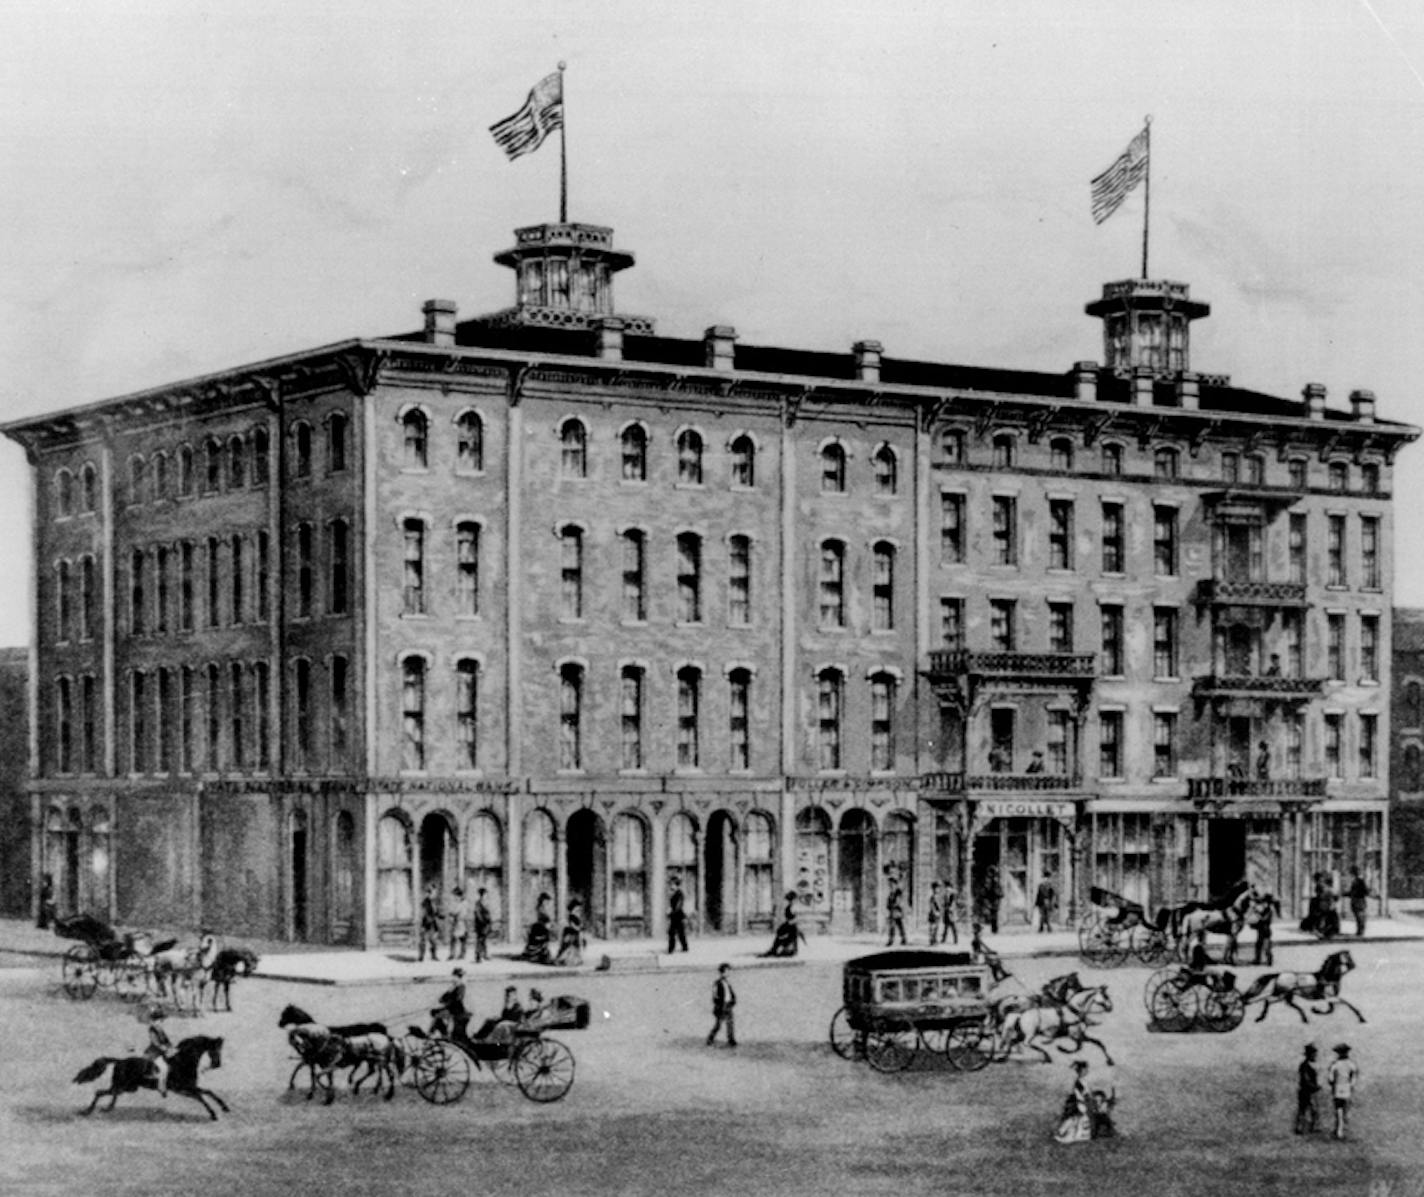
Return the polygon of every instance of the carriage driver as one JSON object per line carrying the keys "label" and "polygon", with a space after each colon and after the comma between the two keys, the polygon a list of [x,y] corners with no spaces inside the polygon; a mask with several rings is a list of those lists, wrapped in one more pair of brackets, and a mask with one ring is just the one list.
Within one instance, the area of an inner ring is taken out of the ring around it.
{"label": "carriage driver", "polygon": [[1217,974],[1206,946],[1206,932],[1198,932],[1193,943],[1186,966],[1186,973],[1183,979],[1184,987],[1195,985],[1211,987]]}
{"label": "carriage driver", "polygon": [[470,1015],[465,1005],[466,987],[464,968],[457,967],[452,971],[453,985],[439,998],[439,1007],[432,1012],[433,1026],[454,1040],[464,1040],[467,1036],[467,1026]]}
{"label": "carriage driver", "polygon": [[144,1052],[144,1058],[150,1062],[150,1066],[159,1095],[166,1098],[169,1063],[175,1053],[174,1047],[162,1024],[166,1017],[165,1012],[160,1007],[154,1007],[150,1010],[148,1031],[149,1042]]}

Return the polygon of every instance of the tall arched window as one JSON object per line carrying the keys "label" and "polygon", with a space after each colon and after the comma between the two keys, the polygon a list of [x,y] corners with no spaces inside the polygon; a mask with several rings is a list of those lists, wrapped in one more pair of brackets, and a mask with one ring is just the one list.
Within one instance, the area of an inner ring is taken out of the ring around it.
{"label": "tall arched window", "polygon": [[1424,688],[1416,681],[1411,681],[1406,684],[1404,694],[1403,727],[1418,727],[1424,724]]}
{"label": "tall arched window", "polygon": [[463,472],[479,472],[484,470],[484,450],[483,423],[479,414],[471,409],[461,413],[456,422],[457,436],[457,469]]}
{"label": "tall arched window", "polygon": [[819,580],[819,623],[821,627],[845,627],[844,587],[845,549],[843,542],[828,539],[821,545]]}
{"label": "tall arched window", "polygon": [[844,681],[842,673],[838,669],[826,668],[817,675],[817,746],[818,750],[817,767],[821,770],[838,770],[842,768]]}
{"label": "tall arched window", "polygon": [[677,580],[679,603],[679,621],[685,623],[701,622],[702,615],[702,540],[696,533],[684,532],[677,536],[678,572]]}
{"label": "tall arched window", "polygon": [[747,536],[738,534],[728,537],[728,622],[734,626],[748,626],[751,621],[752,599],[751,539]]}
{"label": "tall arched window", "polygon": [[645,482],[647,475],[647,434],[641,425],[633,424],[624,429],[621,438],[622,460],[622,479],[626,482]]}
{"label": "tall arched window", "polygon": [[403,435],[403,466],[409,469],[425,469],[428,465],[428,422],[424,412],[419,409],[411,409],[405,413],[402,419]]}
{"label": "tall arched window", "polygon": [[776,896],[774,890],[775,839],[773,822],[770,816],[757,810],[747,814],[744,829],[744,848],[743,907],[747,922],[754,924],[768,924],[773,920],[776,909]]}
{"label": "tall arched window", "polygon": [[221,482],[223,474],[223,444],[217,439],[210,436],[205,443],[205,468],[204,487],[205,493],[217,493],[221,488]]}
{"label": "tall arched window", "polygon": [[1405,747],[1403,755],[1403,766],[1401,782],[1401,789],[1407,792],[1417,792],[1424,783],[1424,778],[1421,774],[1421,750],[1419,745],[1411,744]]}
{"label": "tall arched window", "polygon": [[88,874],[86,880],[87,893],[84,902],[85,908],[92,911],[107,911],[109,907],[109,877],[112,854],[111,844],[112,828],[109,811],[100,805],[90,811]]}
{"label": "tall arched window", "polygon": [[640,924],[645,920],[647,879],[646,856],[646,826],[639,817],[625,812],[615,817],[611,826],[612,870],[612,913],[615,920],[624,924]]}
{"label": "tall arched window", "polygon": [[962,465],[964,458],[964,436],[961,430],[949,428],[942,431],[940,438],[940,460],[943,465]]}
{"label": "tall arched window", "polygon": [[877,450],[873,458],[876,492],[881,495],[895,495],[898,486],[896,454],[887,444]]}
{"label": "tall arched window", "polygon": [[457,615],[477,616],[480,611],[480,526],[473,521],[462,521],[456,526],[457,558]]}
{"label": "tall arched window", "polygon": [[483,900],[490,912],[494,935],[501,935],[504,922],[504,849],[502,827],[498,817],[490,810],[479,810],[470,820],[467,836],[465,889],[470,898],[477,898],[483,889]]}
{"label": "tall arched window", "polygon": [[586,431],[581,421],[571,418],[563,422],[560,430],[561,452],[561,476],[570,479],[582,479],[587,477],[587,440]]}
{"label": "tall arched window", "polygon": [[228,448],[228,463],[229,489],[238,490],[245,488],[247,484],[245,441],[241,436],[234,436],[229,439]]}
{"label": "tall arched window", "polygon": [[402,663],[402,769],[410,771],[420,771],[426,768],[426,743],[425,728],[426,706],[426,661],[420,656],[407,656]]}
{"label": "tall arched window", "polygon": [[252,433],[252,459],[251,482],[254,487],[266,486],[268,480],[269,464],[269,434],[265,426],[257,426]]}
{"label": "tall arched window", "polygon": [[333,827],[332,928],[334,938],[339,942],[350,942],[354,940],[358,919],[358,877],[355,821],[351,813],[343,810],[336,815]]}
{"label": "tall arched window", "polygon": [[679,880],[688,907],[695,907],[700,890],[697,824],[693,817],[685,812],[679,812],[671,817],[667,826],[667,876],[669,883],[674,877]]}
{"label": "tall arched window", "polygon": [[73,477],[69,469],[62,469],[56,474],[54,491],[56,515],[60,518],[69,517],[73,512]]}
{"label": "tall arched window", "polygon": [[623,620],[642,623],[646,618],[646,537],[643,531],[635,528],[625,531],[622,536],[623,553],[622,570],[623,594]]}
{"label": "tall arched window", "polygon": [[879,672],[870,677],[871,697],[871,769],[878,772],[892,771],[895,767],[894,712],[896,697],[896,678],[888,672]]}
{"label": "tall arched window", "polygon": [[458,764],[461,769],[477,769],[480,763],[478,706],[480,677],[478,661],[471,658],[462,658],[456,664],[456,704]]}
{"label": "tall arched window", "polygon": [[145,459],[140,455],[135,454],[129,458],[129,486],[128,503],[133,504],[139,504],[143,502],[145,497],[146,475]]}
{"label": "tall arched window", "polygon": [[341,412],[331,412],[327,422],[327,469],[329,473],[345,472],[347,465],[348,421],[346,415]]}
{"label": "tall arched window", "polygon": [[992,463],[995,469],[1010,469],[1014,467],[1016,454],[1015,438],[1010,434],[999,434],[994,437],[992,443]]}
{"label": "tall arched window", "polygon": [[677,438],[678,466],[678,482],[684,485],[703,485],[703,443],[700,434],[693,430],[683,430]]}
{"label": "tall arched window", "polygon": [[82,469],[81,476],[81,495],[82,511],[87,514],[92,514],[97,510],[98,502],[98,477],[96,467],[91,463],[86,462]]}
{"label": "tall arched window", "polygon": [[873,551],[872,629],[876,631],[889,631],[894,629],[895,623],[894,591],[895,587],[895,547],[885,542],[875,544]]}
{"label": "tall arched window", "polygon": [[403,612],[408,615],[425,614],[425,523],[419,518],[408,518],[403,523]]}
{"label": "tall arched window", "polygon": [[407,928],[413,919],[413,861],[411,827],[402,815],[389,811],[379,820],[377,838],[377,919],[384,926]]}
{"label": "tall arched window", "polygon": [[331,614],[345,614],[348,610],[350,578],[350,526],[346,520],[337,518],[328,525],[328,541],[329,560],[328,609]]}
{"label": "tall arched window", "polygon": [[582,768],[582,729],[583,671],[581,666],[568,662],[560,668],[560,769],[573,770]]}
{"label": "tall arched window", "polygon": [[678,768],[700,768],[701,699],[702,679],[700,670],[693,666],[685,666],[677,671],[678,698],[677,703],[676,759]]}
{"label": "tall arched window", "polygon": [[151,465],[152,471],[153,496],[155,500],[161,501],[169,498],[171,482],[169,468],[169,457],[167,453],[161,451],[154,454]]}
{"label": "tall arched window", "polygon": [[756,455],[755,444],[750,436],[743,434],[733,440],[730,447],[731,461],[731,481],[734,486],[749,488],[756,486],[756,474],[755,465]]}
{"label": "tall arched window", "polygon": [[798,906],[803,910],[828,914],[830,906],[830,875],[829,870],[831,823],[829,815],[819,807],[808,807],[798,812],[796,818],[797,874],[793,886],[788,887],[795,893]]}
{"label": "tall arched window", "polygon": [[575,525],[566,525],[560,532],[561,596],[561,619],[581,619],[583,615],[583,530]]}
{"label": "tall arched window", "polygon": [[1102,472],[1109,476],[1118,476],[1122,474],[1123,468],[1123,450],[1121,444],[1103,444],[1102,451]]}
{"label": "tall arched window", "polygon": [[825,493],[844,493],[846,489],[846,457],[844,449],[840,445],[832,443],[825,446],[821,452],[821,490]]}
{"label": "tall arched window", "polygon": [[523,829],[523,863],[522,912],[527,919],[532,919],[539,895],[545,893],[552,895],[556,890],[557,835],[554,820],[546,810],[536,809],[527,814]]}
{"label": "tall arched window", "polygon": [[191,497],[195,488],[194,455],[192,448],[186,444],[182,444],[177,451],[177,493],[180,498]]}

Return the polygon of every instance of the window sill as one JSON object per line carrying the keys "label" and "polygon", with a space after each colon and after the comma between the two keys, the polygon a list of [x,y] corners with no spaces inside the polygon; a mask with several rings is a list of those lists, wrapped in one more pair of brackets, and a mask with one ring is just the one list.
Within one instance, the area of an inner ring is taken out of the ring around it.
{"label": "window sill", "polygon": [[706,627],[704,620],[698,619],[696,620],[678,620],[674,621],[674,627],[678,629],[694,629]]}
{"label": "window sill", "polygon": [[1169,776],[1155,776],[1151,778],[1151,784],[1156,785],[1161,784],[1165,785],[1172,784],[1179,784],[1182,779],[1178,776],[1174,774]]}

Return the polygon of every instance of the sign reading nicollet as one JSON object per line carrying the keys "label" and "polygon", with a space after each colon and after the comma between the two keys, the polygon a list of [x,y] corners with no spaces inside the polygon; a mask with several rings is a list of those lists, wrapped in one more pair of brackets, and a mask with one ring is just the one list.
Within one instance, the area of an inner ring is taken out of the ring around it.
{"label": "sign reading nicollet", "polygon": [[977,803],[975,813],[981,819],[1013,817],[1035,817],[1066,818],[1074,816],[1076,808],[1074,802],[1061,800],[997,800],[983,800]]}

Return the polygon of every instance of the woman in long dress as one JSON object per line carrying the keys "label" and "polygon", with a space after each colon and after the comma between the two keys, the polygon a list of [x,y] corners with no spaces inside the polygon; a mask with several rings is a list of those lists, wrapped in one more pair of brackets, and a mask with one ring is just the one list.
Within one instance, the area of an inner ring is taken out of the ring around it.
{"label": "woman in long dress", "polygon": [[1073,1061],[1075,1080],[1073,1088],[1066,1099],[1054,1137],[1057,1142],[1067,1144],[1114,1136],[1115,1132],[1110,1111],[1116,1098],[1110,1090],[1094,1089],[1087,1078],[1088,1066],[1086,1061]]}
{"label": "woman in long dress", "polygon": [[562,931],[560,945],[554,964],[566,966],[576,966],[582,964],[582,950],[584,942],[582,930],[581,901],[578,897],[569,901],[567,908],[567,921]]}

